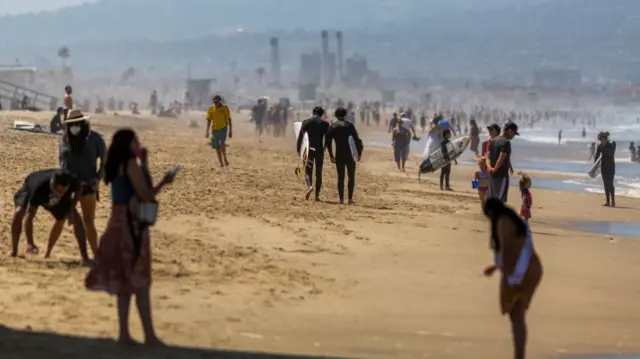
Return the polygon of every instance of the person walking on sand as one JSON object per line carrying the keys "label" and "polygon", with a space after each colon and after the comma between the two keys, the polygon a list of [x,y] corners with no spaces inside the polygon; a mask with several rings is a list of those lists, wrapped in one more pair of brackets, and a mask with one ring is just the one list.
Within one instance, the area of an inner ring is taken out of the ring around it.
{"label": "person walking on sand", "polygon": [[512,122],[507,122],[503,128],[501,135],[496,137],[491,140],[487,154],[487,171],[491,174],[491,179],[488,192],[488,198],[497,198],[504,202],[507,202],[509,185],[509,175],[512,170],[510,163],[511,151],[511,145],[510,140],[519,135],[518,130],[518,126]]}
{"label": "person walking on sand", "polygon": [[395,128],[392,131],[392,135],[391,137],[394,156],[395,161],[399,170],[403,172],[405,171],[405,165],[408,158],[408,150],[411,138],[411,134],[409,130],[403,125],[403,119],[397,119]]}
{"label": "person walking on sand", "polygon": [[329,128],[329,123],[323,119],[325,112],[322,107],[315,107],[312,111],[312,117],[303,121],[297,141],[296,150],[299,156],[301,151],[302,141],[306,132],[308,134],[309,146],[306,166],[305,167],[305,178],[307,186],[307,191],[304,198],[308,201],[313,191],[313,170],[315,164],[315,201],[320,202],[320,193],[322,186],[322,176],[326,135]]}
{"label": "person walking on sand", "polygon": [[[345,169],[346,169],[348,180],[348,204],[354,204],[353,197],[355,186],[356,161],[354,159],[349,142],[349,138],[352,137],[355,143],[359,162],[363,152],[363,145],[353,124],[344,120],[347,115],[347,110],[341,107],[336,109],[334,114],[337,119],[329,128],[326,138],[326,146],[332,163],[336,164],[339,200],[342,205],[344,202],[344,189]],[[332,146],[332,141],[335,141],[335,158]],[[399,121],[398,126],[403,125]]]}
{"label": "person walking on sand", "polygon": [[65,92],[63,101],[64,107],[64,113],[63,111],[64,117],[64,121],[66,121],[68,116],[68,112],[72,109],[73,109],[72,88],[70,85],[66,85],[68,86],[65,86]]}
{"label": "person walking on sand", "polygon": [[600,168],[605,194],[606,201],[604,206],[616,207],[614,181],[615,173],[615,159],[616,145],[615,141],[609,141],[609,132],[599,132],[598,139],[600,143],[597,147],[595,157],[596,161],[601,156],[602,156]]}
{"label": "person walking on sand", "polygon": [[526,354],[527,334],[526,314],[531,304],[534,295],[543,277],[543,268],[539,257],[535,250],[531,231],[528,224],[523,221],[513,209],[504,205],[499,199],[491,198],[486,201],[484,211],[491,223],[491,244],[494,254],[494,264],[487,267],[484,271],[485,276],[490,277],[496,270],[500,270],[501,274],[499,297],[502,315],[508,314],[511,323],[514,352],[514,359],[524,359]]}
{"label": "person walking on sand", "polygon": [[11,257],[17,257],[19,240],[22,232],[22,223],[24,218],[24,228],[27,241],[27,254],[37,254],[39,250],[33,239],[34,221],[38,208],[42,207],[54,217],[55,221],[50,233],[45,258],[49,258],[52,250],[63,230],[65,222],[73,223],[78,222],[74,227],[74,233],[78,243],[82,259],[85,264],[90,264],[87,250],[83,224],[79,215],[74,215],[74,209],[80,197],[82,188],[79,181],[68,171],[57,169],[46,169],[30,173],[25,179],[22,186],[14,195],[15,210],[11,226],[12,234],[12,246]]}
{"label": "person walking on sand", "polygon": [[119,323],[118,343],[128,345],[135,343],[130,334],[129,327],[129,311],[132,294],[136,296],[136,303],[145,335],[145,345],[163,345],[156,335],[152,320],[150,294],[151,276],[151,261],[149,227],[156,221],[157,209],[156,195],[167,185],[173,182],[176,171],[169,171],[157,185],[153,185],[148,164],[148,151],[142,147],[132,129],[121,129],[115,133],[108,151],[104,180],[105,184],[110,185],[112,194],[111,212],[106,229],[101,237],[95,266],[90,270],[85,279],[85,285],[88,290],[103,291],[117,296],[117,307]]}
{"label": "person walking on sand", "polygon": [[229,162],[227,158],[226,148],[225,146],[227,138],[232,139],[232,121],[229,108],[222,101],[222,97],[216,94],[213,98],[213,105],[209,107],[206,117],[207,122],[205,138],[209,138],[211,130],[211,140],[210,142],[213,149],[215,149],[221,169],[229,166]]}
{"label": "person walking on sand", "polygon": [[[106,147],[103,137],[98,133],[91,130],[88,116],[84,116],[79,109],[71,109],[65,121],[65,130],[60,143],[59,155],[60,167],[72,173],[81,183],[82,190],[79,200],[86,237],[94,256],[97,251],[97,234],[95,223],[96,204],[99,198],[99,183],[103,173],[103,168],[105,161]],[[79,215],[74,208],[74,215]]]}

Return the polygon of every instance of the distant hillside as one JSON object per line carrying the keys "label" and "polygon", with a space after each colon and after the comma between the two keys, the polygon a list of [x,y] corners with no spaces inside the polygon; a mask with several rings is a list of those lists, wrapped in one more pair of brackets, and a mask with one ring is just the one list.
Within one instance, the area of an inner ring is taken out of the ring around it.
{"label": "distant hillside", "polygon": [[[0,18],[0,33],[12,35],[0,37],[0,44],[27,42],[33,45],[43,45],[53,42],[71,44],[84,41],[131,40],[147,39],[157,41],[189,39],[227,32],[240,28],[250,32],[257,32],[270,30],[313,29],[329,28],[356,29],[379,28],[385,24],[398,24],[416,22],[431,16],[445,16],[453,9],[467,8],[471,9],[504,6],[514,0],[322,0],[120,0],[103,0],[97,3],[71,7],[59,11]],[[540,3],[548,0],[520,0],[516,3]]]}
{"label": "distant hillside", "polygon": [[[107,0],[100,4],[69,9],[66,15],[75,21],[76,27],[60,26],[50,31],[50,36],[38,35],[20,47],[7,46],[8,51],[0,52],[0,63],[16,58],[27,59],[39,56],[55,59],[56,50],[63,42],[57,32],[74,33],[77,43],[67,42],[71,50],[70,63],[77,71],[131,66],[143,68],[183,68],[190,63],[194,72],[200,68],[215,76],[228,75],[228,64],[233,61],[249,72],[259,66],[268,66],[269,56],[268,37],[276,33],[280,38],[282,65],[291,69],[299,66],[299,53],[320,48],[319,28],[344,28],[346,56],[357,53],[366,55],[371,66],[384,74],[403,73],[430,76],[451,76],[473,78],[522,76],[539,67],[577,68],[593,79],[599,76],[624,78],[629,75],[640,73],[640,49],[637,45],[637,36],[640,32],[640,0],[555,0],[530,3],[513,1],[511,6],[492,0],[495,7],[488,9],[474,8],[463,0],[457,0],[456,9],[448,8],[441,2],[418,0],[326,0],[319,5],[306,0],[234,0],[233,13],[228,7],[222,16],[207,10],[188,18],[177,18],[172,26],[162,25],[160,14],[168,14],[181,2],[181,10],[196,13],[205,0],[156,0],[156,8],[145,13],[140,4],[147,0],[137,0],[125,7],[125,0]],[[257,30],[227,36],[199,36],[220,31],[226,27],[241,27]],[[118,22],[108,20],[110,12],[99,6],[117,7],[117,3],[127,9]],[[47,21],[59,21],[59,13],[33,16],[41,26]],[[288,1],[301,4],[284,9],[273,4]],[[70,16],[75,13],[99,13],[104,10],[105,16]],[[262,14],[273,13],[275,8],[280,16],[272,18]],[[365,2],[387,7],[372,8],[364,6]],[[119,40],[126,33],[131,33],[131,41]],[[223,0],[207,0],[207,4],[220,4]],[[279,31],[261,31],[270,27],[284,29]],[[29,16],[9,20],[25,22]],[[287,30],[298,26],[313,30]],[[3,18],[0,22],[0,33],[6,24]],[[132,24],[142,29],[133,33]],[[35,45],[37,39],[49,45]],[[431,11],[421,11],[431,5]],[[26,32],[14,38],[27,36]],[[314,11],[320,5],[322,10]]]}

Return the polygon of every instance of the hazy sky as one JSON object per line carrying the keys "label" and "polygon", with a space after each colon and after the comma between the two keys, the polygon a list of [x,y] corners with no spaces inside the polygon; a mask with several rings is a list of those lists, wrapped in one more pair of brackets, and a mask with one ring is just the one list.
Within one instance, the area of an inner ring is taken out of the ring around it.
{"label": "hazy sky", "polygon": [[37,11],[50,10],[54,10],[62,7],[82,4],[82,3],[90,1],[86,0],[13,0],[0,0],[0,15],[24,13]]}

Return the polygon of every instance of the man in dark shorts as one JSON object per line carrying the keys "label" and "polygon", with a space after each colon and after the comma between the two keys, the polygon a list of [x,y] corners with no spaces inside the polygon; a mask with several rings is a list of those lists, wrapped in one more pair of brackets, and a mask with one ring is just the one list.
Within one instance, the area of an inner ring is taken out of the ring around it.
{"label": "man in dark shorts", "polygon": [[491,174],[490,182],[487,194],[487,198],[498,198],[503,202],[507,202],[509,185],[511,146],[510,140],[519,135],[518,130],[518,126],[512,122],[508,122],[504,126],[500,135],[492,139],[490,143],[487,155],[487,171]]}
{"label": "man in dark shorts", "polygon": [[82,212],[82,221],[88,242],[94,255],[97,251],[97,233],[95,225],[95,215],[99,192],[99,185],[103,170],[106,154],[106,147],[103,137],[98,133],[91,130],[88,117],[83,115],[79,109],[71,109],[65,121],[65,131],[62,137],[59,154],[60,167],[70,172],[80,181],[82,191],[79,201]]}
{"label": "man in dark shorts", "polygon": [[27,238],[27,254],[38,254],[38,249],[33,240],[33,224],[38,208],[42,207],[53,215],[55,222],[50,233],[45,258],[50,257],[51,251],[62,232],[65,221],[74,222],[79,222],[79,226],[74,226],[75,234],[84,263],[89,263],[84,232],[81,218],[75,214],[74,207],[80,198],[82,188],[79,181],[68,171],[56,169],[38,170],[28,175],[24,181],[23,185],[14,195],[15,210],[12,222],[12,249],[11,256],[17,256],[19,239],[22,232],[22,225],[24,219],[25,234]]}

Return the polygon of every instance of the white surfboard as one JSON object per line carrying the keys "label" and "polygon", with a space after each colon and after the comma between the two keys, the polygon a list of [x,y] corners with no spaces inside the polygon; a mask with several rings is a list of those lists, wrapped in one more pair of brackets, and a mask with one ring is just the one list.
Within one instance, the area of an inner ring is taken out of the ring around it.
{"label": "white surfboard", "polygon": [[449,142],[446,146],[446,157],[443,155],[441,147],[432,153],[421,158],[419,163],[420,169],[420,173],[426,173],[433,172],[443,167],[451,162],[464,153],[470,142],[470,136],[465,136]]}
{"label": "white surfboard", "polygon": [[[300,150],[300,161],[295,171],[297,177],[302,170],[303,170],[306,165],[308,155],[309,147],[309,141],[308,134],[304,132],[304,138],[303,138]],[[295,133],[296,139],[297,142],[299,136],[302,125],[302,121],[297,121],[292,125]]]}
{"label": "white surfboard", "polygon": [[17,129],[26,130],[32,130],[38,126],[34,123],[33,123],[26,121],[18,120],[14,120],[13,124],[13,128]]}
{"label": "white surfboard", "polygon": [[350,151],[352,155],[354,162],[358,162],[359,158],[358,152],[355,140],[354,140],[353,136],[349,136],[348,141],[349,141]]}
{"label": "white surfboard", "polygon": [[588,175],[591,179],[593,179],[597,177],[600,173],[600,169],[602,157],[602,155],[601,154],[595,162],[592,168],[589,170]]}

